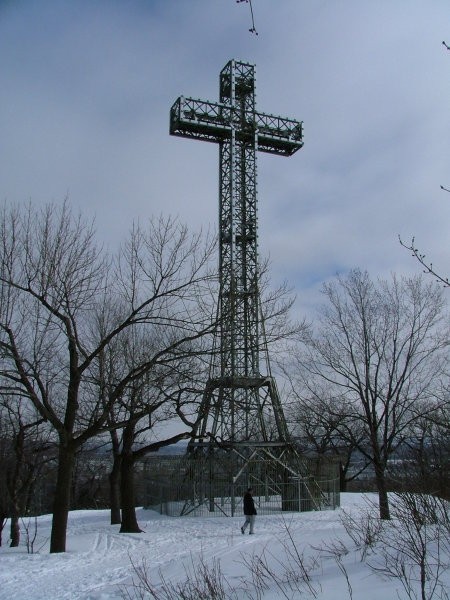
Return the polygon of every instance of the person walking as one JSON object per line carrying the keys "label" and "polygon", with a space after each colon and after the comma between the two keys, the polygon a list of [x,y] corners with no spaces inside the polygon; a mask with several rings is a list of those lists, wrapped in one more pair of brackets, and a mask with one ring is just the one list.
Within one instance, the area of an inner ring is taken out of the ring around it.
{"label": "person walking", "polygon": [[250,486],[245,493],[243,497],[243,505],[245,518],[245,522],[241,528],[241,532],[243,535],[248,524],[250,527],[249,534],[254,534],[254,528],[255,518],[257,514],[254,502],[253,495],[253,491]]}

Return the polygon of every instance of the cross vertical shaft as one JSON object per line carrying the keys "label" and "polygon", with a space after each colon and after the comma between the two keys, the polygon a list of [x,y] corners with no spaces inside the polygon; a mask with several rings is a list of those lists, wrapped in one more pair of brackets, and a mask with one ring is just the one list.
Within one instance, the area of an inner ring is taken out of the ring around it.
{"label": "cross vertical shaft", "polygon": [[256,159],[257,137],[254,125],[255,101],[254,66],[230,62],[223,70],[220,77],[220,99],[223,104],[230,107],[234,117],[229,139],[220,144],[220,202],[219,211],[220,249],[219,270],[221,279],[220,302],[221,377],[248,377],[259,376],[259,302],[256,195]]}
{"label": "cross vertical shaft", "polygon": [[289,437],[275,382],[270,373],[270,366],[266,364],[266,372],[261,375],[260,350],[266,345],[262,328],[258,262],[257,176],[256,156],[258,151],[289,156],[303,146],[302,122],[256,111],[255,100],[255,65],[230,60],[220,73],[220,99],[219,103],[179,97],[172,107],[170,115],[170,134],[218,143],[220,151],[219,204],[219,235],[220,245],[219,264],[220,288],[218,304],[219,322],[217,336],[219,361],[214,362],[206,388],[201,409],[202,413],[201,435],[233,446],[251,441],[260,443],[267,442],[274,437],[269,430],[269,420],[274,418],[277,441],[287,442]]}

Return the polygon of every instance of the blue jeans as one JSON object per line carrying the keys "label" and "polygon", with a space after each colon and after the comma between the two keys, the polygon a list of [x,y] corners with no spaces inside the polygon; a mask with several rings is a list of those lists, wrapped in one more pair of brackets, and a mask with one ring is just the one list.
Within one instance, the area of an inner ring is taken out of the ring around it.
{"label": "blue jeans", "polygon": [[245,521],[242,527],[242,528],[245,532],[247,525],[250,525],[250,529],[249,533],[252,534],[254,533],[254,527],[255,519],[255,515],[245,515]]}

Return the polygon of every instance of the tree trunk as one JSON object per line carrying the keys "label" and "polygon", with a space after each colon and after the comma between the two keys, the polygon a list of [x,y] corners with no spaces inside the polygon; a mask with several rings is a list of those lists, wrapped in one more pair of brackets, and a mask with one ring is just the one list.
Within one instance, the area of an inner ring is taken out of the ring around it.
{"label": "tree trunk", "polygon": [[2,513],[4,512],[0,513],[0,548],[2,545],[2,538],[3,530],[5,526],[7,521],[7,517],[6,513]]}
{"label": "tree trunk", "polygon": [[385,520],[390,520],[390,512],[384,469],[380,464],[374,463],[375,473],[375,477],[376,483],[379,499],[379,513],[380,519]]}
{"label": "tree trunk", "polygon": [[110,500],[111,514],[110,516],[112,525],[121,523],[121,513],[120,509],[121,505],[120,496],[120,484],[121,462],[121,456],[118,454],[114,454],[113,459],[113,466],[109,475],[109,486]]}
{"label": "tree trunk", "polygon": [[342,492],[343,493],[347,491],[347,487],[346,470],[343,465],[341,461],[339,464],[339,472],[340,492]]}
{"label": "tree trunk", "polygon": [[10,539],[11,537],[10,547],[18,547],[20,543],[20,533],[19,516],[15,509],[11,516],[10,529]]}
{"label": "tree trunk", "polygon": [[9,483],[9,489],[12,505],[10,531],[10,536],[11,540],[10,547],[18,547],[20,542],[20,527],[19,523],[20,511],[20,505],[19,501],[21,484],[21,472],[23,467],[24,459],[25,430],[20,419],[19,420],[19,429],[15,437],[14,444],[15,464],[11,479]]}
{"label": "tree trunk", "polygon": [[70,444],[62,443],[59,448],[59,455],[57,477],[54,500],[52,525],[50,547],[50,553],[66,552],[66,540],[68,516],[70,508],[71,484],[75,459],[75,448]]}
{"label": "tree trunk", "polygon": [[122,520],[120,532],[127,533],[138,533],[142,532],[137,522],[135,507],[134,478],[134,461],[132,453],[127,453],[122,456],[121,469],[121,479],[120,483],[122,514]]}

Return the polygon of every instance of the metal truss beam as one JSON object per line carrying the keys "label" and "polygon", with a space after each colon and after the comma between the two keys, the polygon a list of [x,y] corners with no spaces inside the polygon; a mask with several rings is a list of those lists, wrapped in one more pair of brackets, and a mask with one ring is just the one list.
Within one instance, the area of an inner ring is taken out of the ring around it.
{"label": "metal truss beam", "polygon": [[289,435],[274,379],[270,376],[270,367],[267,363],[261,375],[260,355],[266,346],[262,329],[258,253],[257,182],[257,151],[285,156],[290,156],[303,146],[303,122],[257,111],[255,89],[255,65],[232,60],[227,63],[220,73],[220,101],[214,102],[180,96],[170,109],[170,134],[217,143],[220,157],[219,182],[219,228],[220,244],[219,267],[220,280],[218,346],[218,360],[212,365],[201,408],[202,422],[198,433],[203,439],[235,444],[254,441],[271,442],[275,440],[288,443]]}

